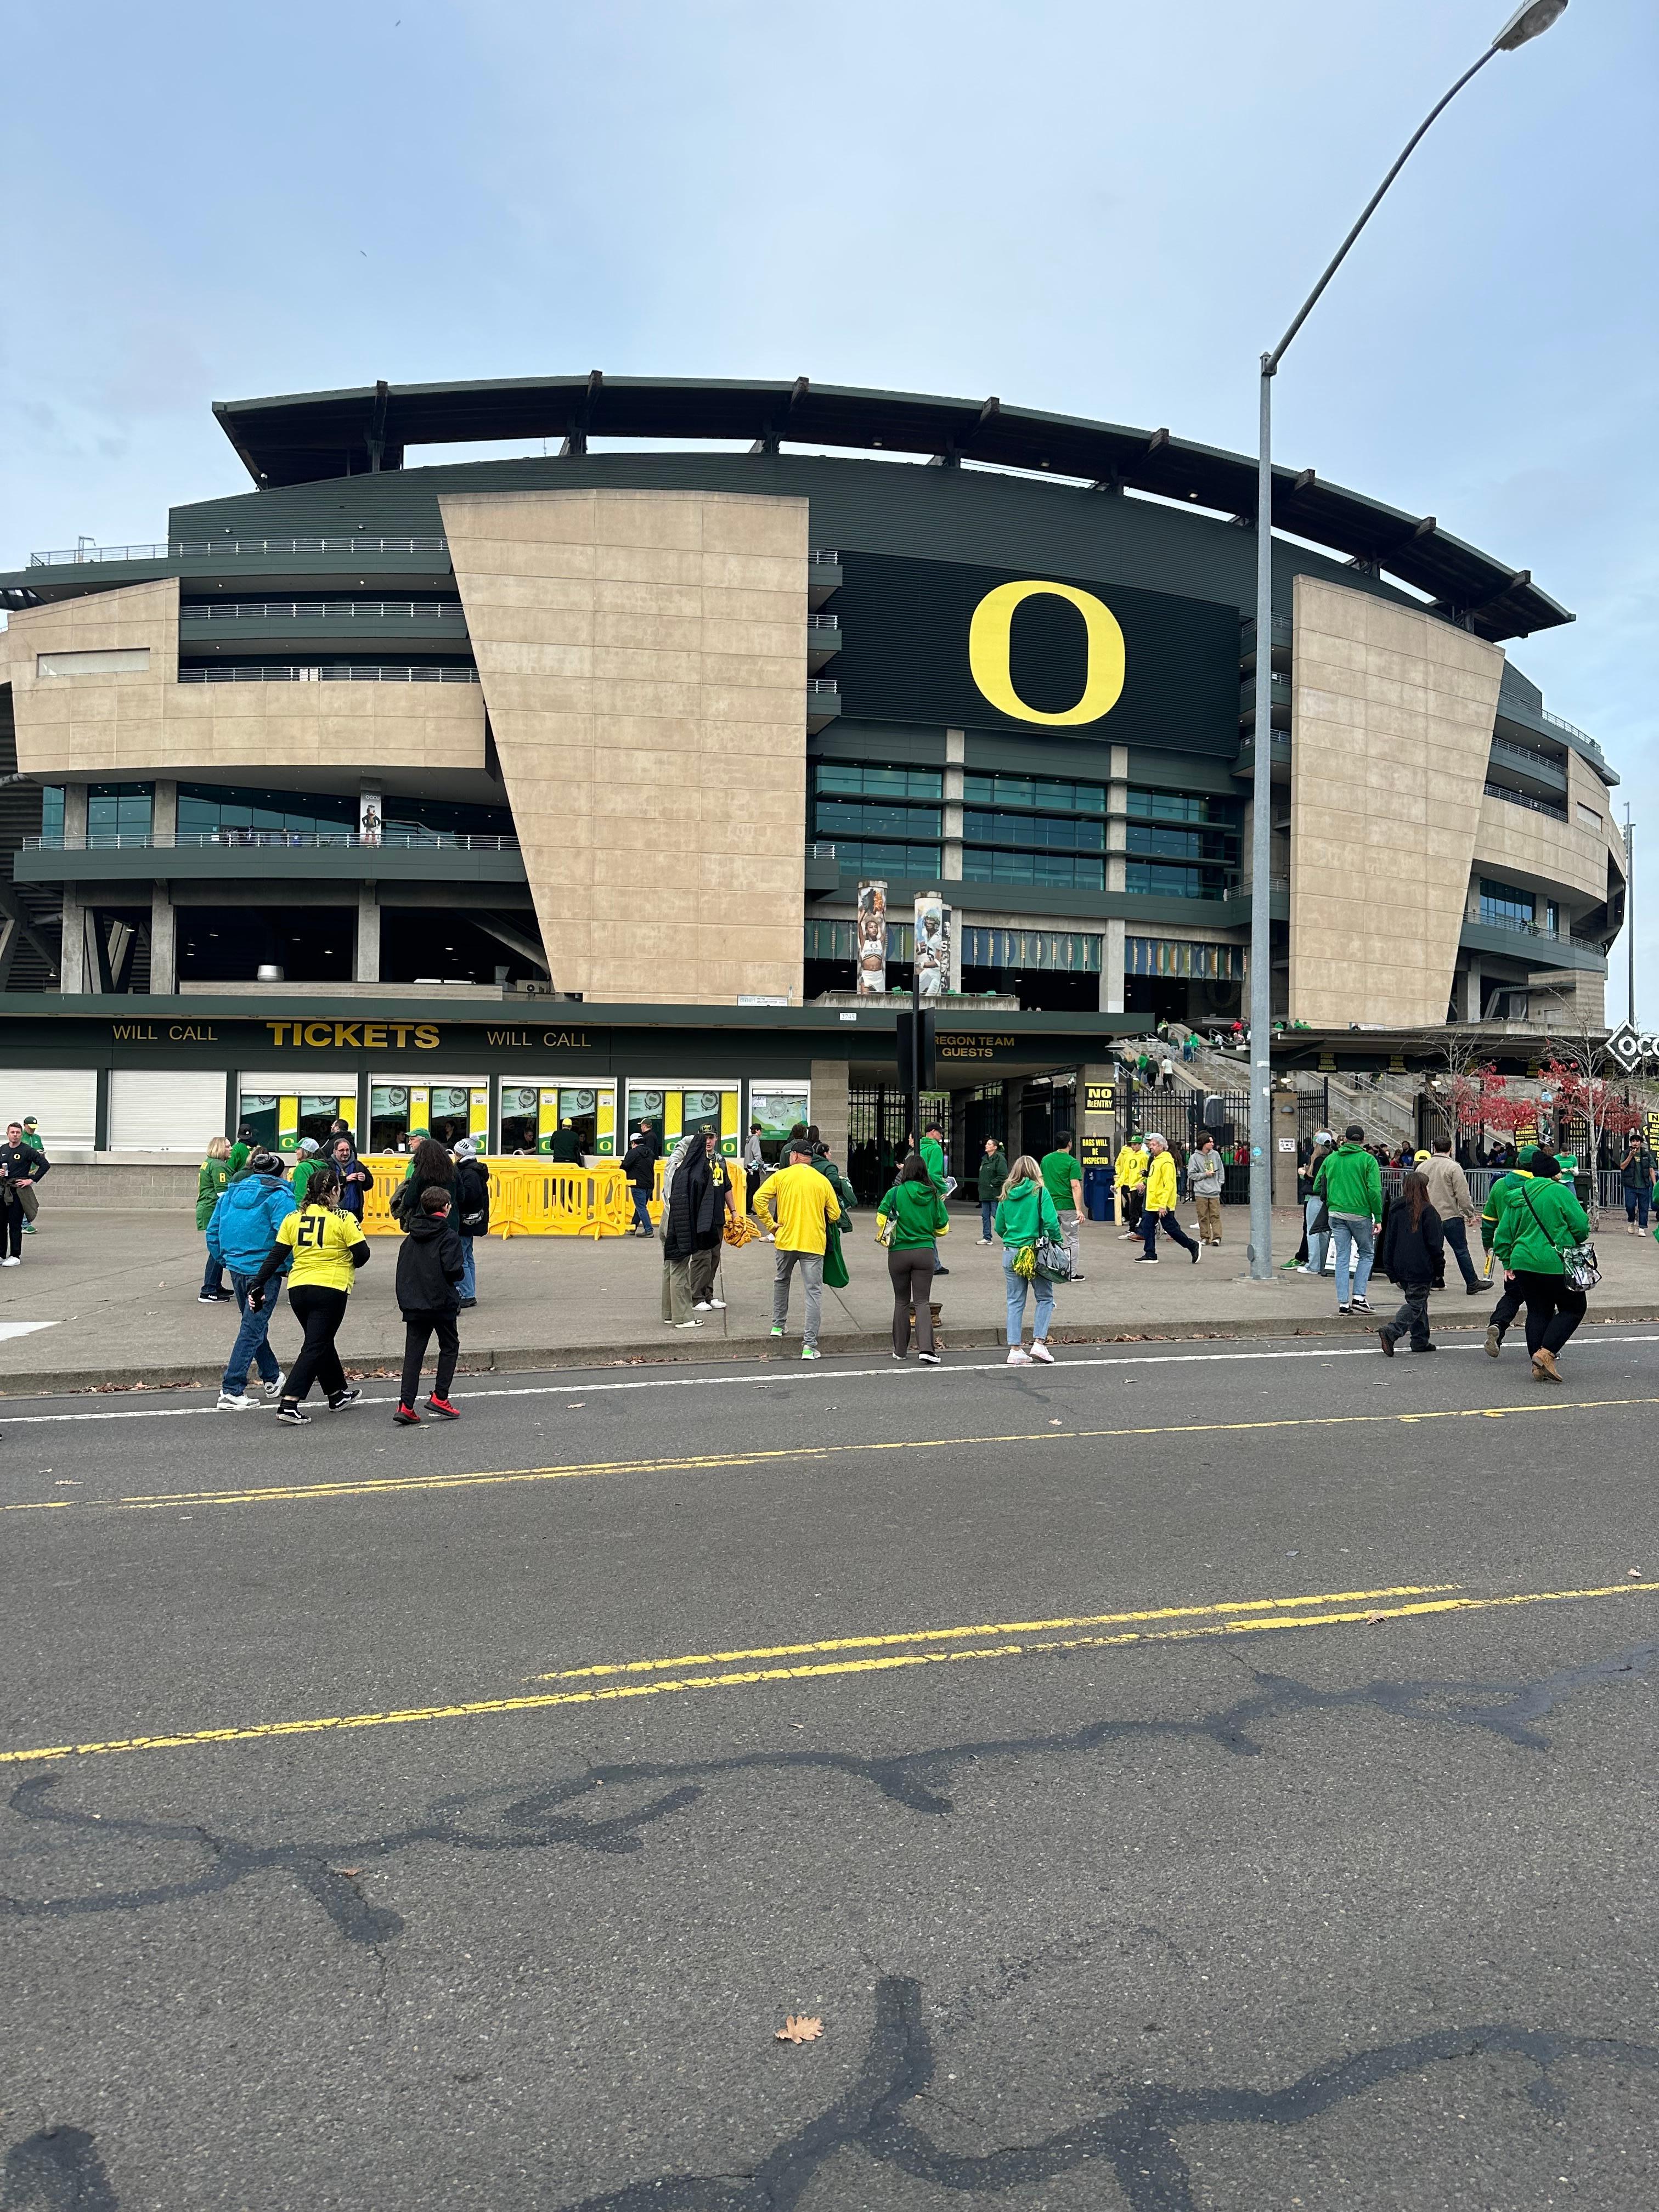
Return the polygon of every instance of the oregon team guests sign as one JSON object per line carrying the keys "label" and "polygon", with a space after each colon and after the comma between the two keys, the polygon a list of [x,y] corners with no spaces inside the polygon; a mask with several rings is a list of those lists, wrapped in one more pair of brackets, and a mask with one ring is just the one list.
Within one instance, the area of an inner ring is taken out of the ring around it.
{"label": "oregon team guests sign", "polygon": [[1233,757],[1238,747],[1239,615],[1237,606],[1085,580],[842,550],[843,583],[836,599],[842,642],[834,666],[844,716],[1040,732]]}

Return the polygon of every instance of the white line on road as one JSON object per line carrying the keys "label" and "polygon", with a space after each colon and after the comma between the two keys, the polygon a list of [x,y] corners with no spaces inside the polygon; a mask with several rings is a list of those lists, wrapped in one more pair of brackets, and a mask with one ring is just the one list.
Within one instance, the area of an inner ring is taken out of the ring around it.
{"label": "white line on road", "polygon": [[[769,1364],[752,1373],[706,1376],[665,1376],[626,1382],[575,1381],[569,1383],[457,1392],[453,1395],[472,1401],[540,1395],[574,1396],[658,1389],[750,1386],[811,1381],[826,1382],[860,1379],[909,1379],[920,1386],[924,1373],[933,1377],[1006,1373],[1005,1359],[929,1370],[896,1363],[872,1370],[842,1370],[822,1364]],[[1055,1372],[1136,1365],[1330,1358],[1382,1356],[1374,1345],[1316,1350],[1134,1354],[1056,1361]],[[9,1414],[0,1400],[0,1426],[71,1422],[194,1417],[217,1413],[217,1406],[153,1407],[28,1416]],[[1659,1334],[1575,1339],[1574,1351],[1659,1343]],[[1443,1352],[1475,1353],[1485,1349],[1480,1342],[1468,1345],[1440,1345]],[[359,1403],[366,1407],[396,1404],[396,1395],[365,1396]]]}
{"label": "white line on road", "polygon": [[27,1322],[0,1322],[0,1341],[5,1341],[60,1324],[54,1319]]}

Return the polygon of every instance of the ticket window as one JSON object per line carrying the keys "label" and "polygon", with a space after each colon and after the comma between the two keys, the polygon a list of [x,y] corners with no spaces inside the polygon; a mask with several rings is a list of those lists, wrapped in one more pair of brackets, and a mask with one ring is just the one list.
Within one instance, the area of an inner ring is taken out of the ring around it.
{"label": "ticket window", "polygon": [[423,1133],[450,1147],[469,1135],[483,1146],[488,1142],[489,1086],[486,1079],[435,1080],[418,1085],[374,1083],[370,1091],[370,1143],[374,1152],[410,1152]]}
{"label": "ticket window", "polygon": [[806,1082],[770,1083],[758,1081],[750,1083],[749,1122],[760,1122],[763,1157],[769,1164],[779,1158],[782,1140],[797,1123],[811,1123],[810,1086]]}
{"label": "ticket window", "polygon": [[627,1134],[629,1140],[643,1122],[653,1133],[660,1153],[671,1152],[684,1135],[708,1129],[715,1131],[723,1155],[735,1158],[739,1153],[739,1085],[629,1085]]}
{"label": "ticket window", "polygon": [[286,1088],[281,1079],[245,1075],[240,1080],[238,1127],[246,1127],[253,1131],[252,1144],[264,1149],[292,1153],[304,1138],[311,1138],[326,1150],[335,1121],[343,1121],[356,1141],[358,1095],[355,1080],[337,1078],[327,1088],[304,1091]]}
{"label": "ticket window", "polygon": [[548,1157],[553,1152],[556,1135],[567,1120],[582,1159],[616,1156],[616,1086],[614,1082],[571,1085],[526,1085],[503,1080],[501,1086],[501,1149],[503,1153]]}

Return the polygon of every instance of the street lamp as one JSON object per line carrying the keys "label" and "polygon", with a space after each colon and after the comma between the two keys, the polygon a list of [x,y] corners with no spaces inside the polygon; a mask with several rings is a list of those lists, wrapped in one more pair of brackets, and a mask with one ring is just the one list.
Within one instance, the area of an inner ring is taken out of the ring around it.
{"label": "street lamp", "polygon": [[1415,148],[1445,107],[1496,54],[1515,51],[1551,27],[1565,11],[1569,0],[1523,0],[1474,64],[1453,83],[1411,137],[1274,349],[1261,356],[1256,535],[1257,538],[1250,962],[1250,1276],[1257,1280],[1272,1280],[1271,939],[1272,619],[1271,382],[1290,344]]}

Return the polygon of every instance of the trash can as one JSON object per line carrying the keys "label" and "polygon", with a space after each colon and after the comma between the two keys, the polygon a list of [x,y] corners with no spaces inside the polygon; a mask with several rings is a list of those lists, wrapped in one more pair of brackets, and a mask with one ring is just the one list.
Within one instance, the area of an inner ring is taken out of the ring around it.
{"label": "trash can", "polygon": [[1104,1223],[1112,1218],[1113,1176],[1110,1169],[1102,1166],[1086,1166],[1084,1170],[1084,1209],[1090,1220]]}

